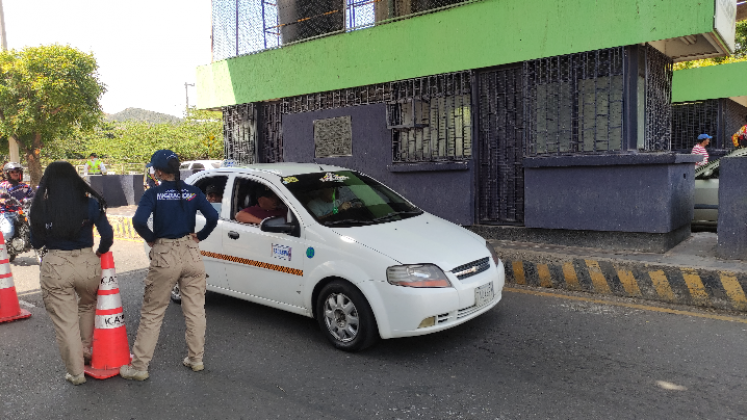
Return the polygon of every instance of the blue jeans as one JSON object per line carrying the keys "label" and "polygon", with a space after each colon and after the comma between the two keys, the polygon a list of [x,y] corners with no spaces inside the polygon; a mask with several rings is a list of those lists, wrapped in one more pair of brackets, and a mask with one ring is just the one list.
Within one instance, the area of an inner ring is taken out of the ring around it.
{"label": "blue jeans", "polygon": [[7,243],[13,236],[15,232],[15,225],[17,218],[17,213],[13,212],[5,212],[1,214],[3,217],[0,221],[0,230],[3,234],[4,240]]}

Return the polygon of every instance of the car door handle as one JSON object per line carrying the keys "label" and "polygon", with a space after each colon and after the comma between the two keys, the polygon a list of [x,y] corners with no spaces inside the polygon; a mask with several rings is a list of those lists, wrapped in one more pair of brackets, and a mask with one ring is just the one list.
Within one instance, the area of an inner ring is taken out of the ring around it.
{"label": "car door handle", "polygon": [[233,231],[229,231],[228,233],[228,237],[235,240],[239,238],[240,235],[237,232]]}

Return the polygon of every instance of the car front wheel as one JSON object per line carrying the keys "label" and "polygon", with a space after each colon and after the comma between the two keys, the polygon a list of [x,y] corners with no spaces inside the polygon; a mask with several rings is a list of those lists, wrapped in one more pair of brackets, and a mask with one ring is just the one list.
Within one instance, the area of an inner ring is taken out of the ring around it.
{"label": "car front wheel", "polygon": [[362,350],[374,344],[379,338],[375,318],[369,304],[359,289],[349,283],[340,280],[336,280],[324,286],[317,299],[316,312],[317,320],[323,333],[332,343],[338,349],[352,352]]}

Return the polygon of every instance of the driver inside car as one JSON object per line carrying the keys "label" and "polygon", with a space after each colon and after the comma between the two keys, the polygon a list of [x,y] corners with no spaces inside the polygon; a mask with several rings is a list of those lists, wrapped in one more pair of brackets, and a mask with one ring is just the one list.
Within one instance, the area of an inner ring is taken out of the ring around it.
{"label": "driver inside car", "polygon": [[271,189],[264,187],[259,191],[257,200],[258,204],[246,208],[237,213],[235,217],[236,221],[243,223],[259,224],[263,220],[270,217],[286,216],[287,210],[283,208],[279,199]]}
{"label": "driver inside car", "polygon": [[310,201],[307,206],[310,211],[318,218],[325,218],[342,211],[350,209],[352,207],[356,207],[356,204],[352,200],[348,200],[343,197],[342,188],[332,187],[324,187],[317,192],[317,197]]}

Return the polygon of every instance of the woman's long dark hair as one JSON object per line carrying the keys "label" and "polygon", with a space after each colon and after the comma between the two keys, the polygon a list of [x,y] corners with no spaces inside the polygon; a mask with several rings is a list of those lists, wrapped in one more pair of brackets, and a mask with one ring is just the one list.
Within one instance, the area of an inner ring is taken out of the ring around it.
{"label": "woman's long dark hair", "polygon": [[33,201],[29,217],[33,234],[41,239],[48,237],[73,240],[77,238],[84,221],[88,219],[88,193],[99,201],[101,213],[105,212],[106,204],[102,196],[83,180],[71,164],[63,161],[57,161],[50,164],[45,171]]}

